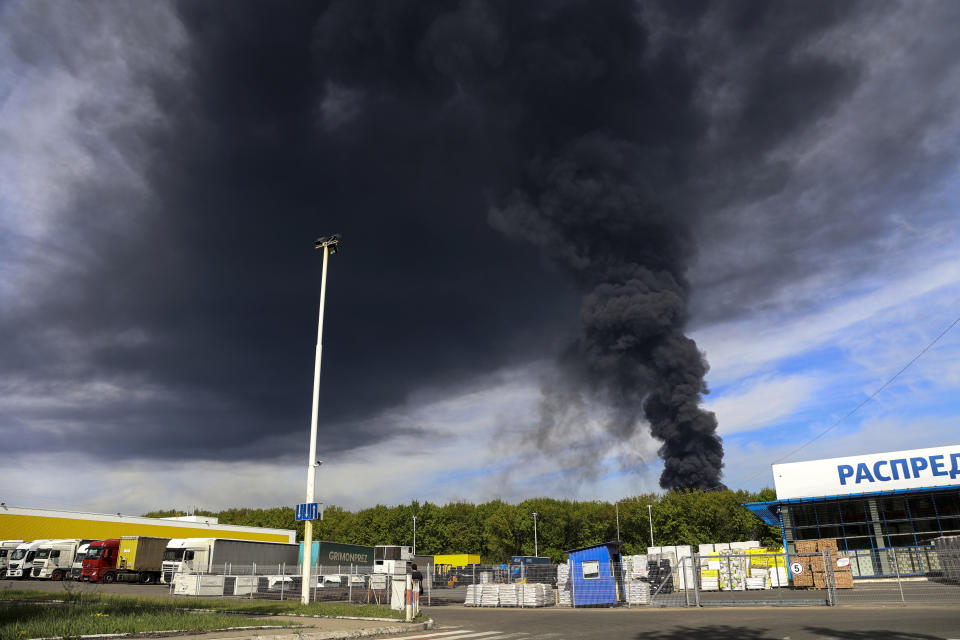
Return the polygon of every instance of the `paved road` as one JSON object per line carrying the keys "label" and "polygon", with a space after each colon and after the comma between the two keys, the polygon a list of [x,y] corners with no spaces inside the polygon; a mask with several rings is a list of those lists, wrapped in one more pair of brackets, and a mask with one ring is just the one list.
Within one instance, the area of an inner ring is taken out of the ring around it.
{"label": "paved road", "polygon": [[585,638],[611,640],[682,640],[702,638],[708,640],[931,640],[960,639],[960,607],[831,607],[670,609],[500,609],[480,609],[448,606],[424,608],[438,624],[434,630],[405,636],[407,640],[569,640]]}

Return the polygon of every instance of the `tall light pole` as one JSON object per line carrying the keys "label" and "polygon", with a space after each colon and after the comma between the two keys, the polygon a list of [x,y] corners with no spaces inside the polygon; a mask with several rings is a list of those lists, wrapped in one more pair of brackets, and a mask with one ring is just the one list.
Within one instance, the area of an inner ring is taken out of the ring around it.
{"label": "tall light pole", "polygon": [[[320,299],[312,403],[310,446],[307,475],[306,503],[314,503],[316,470],[322,464],[316,457],[316,447],[319,400],[319,387],[321,367],[323,322],[324,318],[326,275],[329,256],[337,252],[340,235],[336,234],[316,239],[315,248],[323,250],[323,256]],[[304,605],[309,604],[310,592],[310,582],[312,563],[312,548],[313,526],[312,520],[306,520],[302,575],[302,587],[301,600]]]}
{"label": "tall light pole", "polygon": [[417,518],[416,515],[413,515],[413,555],[416,556],[416,522]]}
{"label": "tall light pole", "polygon": [[537,518],[538,514],[535,510],[532,515],[533,515],[534,523],[535,550],[534,556],[538,558],[538,552],[537,529]]}
{"label": "tall light pole", "polygon": [[650,527],[650,541],[651,539],[650,546],[653,547],[654,545],[653,531],[652,516],[652,505],[648,503],[648,519]]}
{"label": "tall light pole", "polygon": [[617,540],[618,544],[620,541],[620,537],[619,514],[619,508],[618,510],[619,501],[615,501],[616,518],[616,522]]}

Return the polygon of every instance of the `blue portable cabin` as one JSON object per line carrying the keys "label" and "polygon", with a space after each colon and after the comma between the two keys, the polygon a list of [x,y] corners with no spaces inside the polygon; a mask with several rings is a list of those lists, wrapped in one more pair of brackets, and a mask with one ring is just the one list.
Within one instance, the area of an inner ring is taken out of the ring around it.
{"label": "blue portable cabin", "polygon": [[574,607],[595,606],[611,606],[620,602],[623,591],[621,582],[622,578],[620,568],[621,559],[619,542],[611,541],[595,545],[568,551],[568,558]]}

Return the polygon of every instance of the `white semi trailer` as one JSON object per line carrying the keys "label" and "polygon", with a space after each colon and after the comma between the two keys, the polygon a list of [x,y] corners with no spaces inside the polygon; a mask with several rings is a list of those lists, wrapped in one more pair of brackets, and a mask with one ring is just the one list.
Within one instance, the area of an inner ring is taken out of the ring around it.
{"label": "white semi trailer", "polygon": [[291,566],[296,567],[298,562],[299,548],[297,544],[213,538],[188,538],[170,541],[164,555],[162,582],[170,583],[177,574],[197,574],[221,572],[228,570],[250,572],[255,565],[267,571],[269,567]]}
{"label": "white semi trailer", "polygon": [[81,546],[90,541],[78,539],[64,539],[62,540],[52,540],[40,547],[34,560],[32,576],[41,579],[62,580],[66,578],[70,578],[73,565]]}
{"label": "white semi trailer", "polygon": [[0,579],[5,578],[10,557],[15,549],[25,541],[22,540],[0,540]]}

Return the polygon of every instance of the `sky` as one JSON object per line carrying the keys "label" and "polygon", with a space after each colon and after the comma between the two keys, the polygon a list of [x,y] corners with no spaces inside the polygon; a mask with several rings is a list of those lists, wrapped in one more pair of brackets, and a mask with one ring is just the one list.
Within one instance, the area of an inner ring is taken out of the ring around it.
{"label": "sky", "polygon": [[350,508],[410,502],[551,497],[610,500],[661,489],[662,483],[754,489],[772,485],[771,463],[956,444],[960,402],[960,327],[948,332],[890,385],[842,421],[960,317],[960,41],[954,36],[960,8],[956,2],[316,2],[155,2],[14,0],[0,4],[0,435],[4,444],[0,499],[10,505],[112,512],[291,505],[304,501],[321,262],[314,238],[341,232],[341,251],[329,260],[320,393],[317,500]]}

